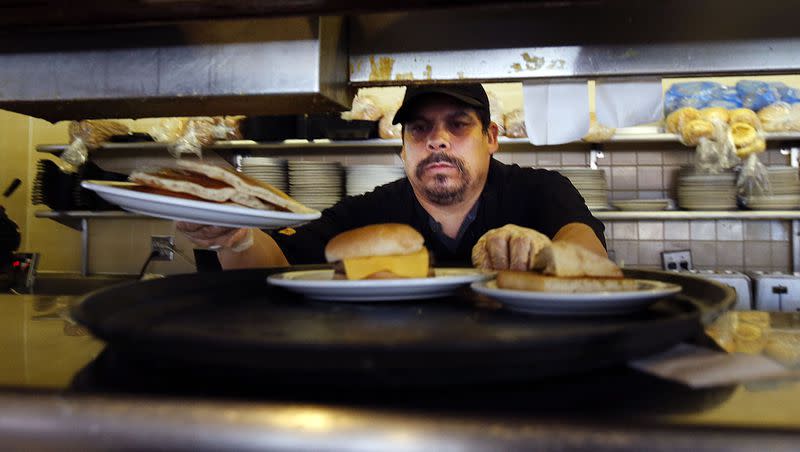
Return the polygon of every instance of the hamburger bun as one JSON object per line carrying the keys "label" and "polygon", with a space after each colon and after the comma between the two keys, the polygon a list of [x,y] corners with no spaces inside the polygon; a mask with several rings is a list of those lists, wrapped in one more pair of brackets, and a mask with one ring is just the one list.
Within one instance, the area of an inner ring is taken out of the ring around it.
{"label": "hamburger bun", "polygon": [[413,228],[405,224],[393,223],[384,223],[365,226],[340,233],[329,241],[325,249],[325,254],[327,262],[333,262],[349,258],[376,256],[403,255],[411,254],[422,250],[424,246],[424,239],[420,233]]}
{"label": "hamburger bun", "polygon": [[351,280],[372,279],[417,278],[432,276],[432,269],[428,252],[424,245],[424,238],[413,228],[404,224],[387,223],[366,226],[343,232],[330,240],[325,249],[326,260],[334,265],[334,279],[347,279]]}

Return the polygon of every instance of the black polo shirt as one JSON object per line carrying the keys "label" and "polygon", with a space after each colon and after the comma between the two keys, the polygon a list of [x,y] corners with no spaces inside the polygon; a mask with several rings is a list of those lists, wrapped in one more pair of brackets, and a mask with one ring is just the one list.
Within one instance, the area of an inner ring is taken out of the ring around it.
{"label": "black polo shirt", "polygon": [[325,263],[324,247],[333,236],[350,229],[376,223],[404,223],[413,227],[423,235],[426,247],[432,252],[436,266],[458,266],[471,265],[471,250],[479,238],[488,230],[510,224],[532,228],[552,238],[563,225],[574,222],[588,224],[605,247],[603,223],[593,217],[579,193],[567,178],[554,171],[507,165],[492,158],[485,187],[478,202],[475,218],[463,232],[457,245],[443,243],[432,226],[431,218],[416,199],[409,181],[404,178],[379,187],[363,195],[348,197],[323,212],[321,218],[290,231],[276,231],[270,232],[291,264]]}

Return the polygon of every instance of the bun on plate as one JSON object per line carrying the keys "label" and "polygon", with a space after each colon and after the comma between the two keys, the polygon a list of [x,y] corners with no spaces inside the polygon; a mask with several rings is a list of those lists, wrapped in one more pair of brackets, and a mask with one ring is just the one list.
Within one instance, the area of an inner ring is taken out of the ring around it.
{"label": "bun on plate", "polygon": [[365,226],[343,232],[332,238],[325,247],[326,260],[334,264],[335,278],[355,280],[367,279],[414,278],[428,277],[431,273],[430,258],[421,234],[408,225],[396,223],[386,223]]}
{"label": "bun on plate", "polygon": [[312,213],[317,212],[301,204],[271,185],[225,168],[199,162],[186,160],[177,160],[177,168],[164,168],[153,172],[135,171],[129,176],[130,180],[141,185],[133,190],[220,203],[232,203],[256,209],[287,211],[297,213]]}
{"label": "bun on plate", "polygon": [[554,242],[537,253],[533,267],[534,271],[499,271],[496,281],[498,288],[514,290],[546,291],[564,293],[634,290],[638,286],[635,280],[623,278],[623,274],[619,267],[607,258],[594,253],[578,245],[567,242]]}

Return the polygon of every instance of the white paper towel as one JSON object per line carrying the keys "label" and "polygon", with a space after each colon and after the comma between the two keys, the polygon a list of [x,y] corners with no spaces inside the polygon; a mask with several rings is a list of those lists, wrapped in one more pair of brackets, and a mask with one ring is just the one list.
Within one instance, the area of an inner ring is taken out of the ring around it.
{"label": "white paper towel", "polygon": [[595,108],[598,122],[603,125],[612,128],[630,127],[662,120],[662,102],[663,92],[661,78],[644,78],[638,79],[612,80],[614,79],[596,80],[595,85]]}
{"label": "white paper towel", "polygon": [[797,373],[766,357],[758,355],[749,355],[738,353],[730,354],[686,344],[680,344],[670,349],[644,359],[630,362],[630,366],[638,370],[666,379],[682,383],[694,388],[700,388],[734,384],[762,380],[788,378],[798,378]]}
{"label": "white paper towel", "polygon": [[589,126],[589,108],[588,83],[584,81],[556,81],[552,82],[532,81],[523,82],[523,93],[525,117],[525,123],[530,141],[535,145],[544,145],[568,143],[581,139],[587,133]]}

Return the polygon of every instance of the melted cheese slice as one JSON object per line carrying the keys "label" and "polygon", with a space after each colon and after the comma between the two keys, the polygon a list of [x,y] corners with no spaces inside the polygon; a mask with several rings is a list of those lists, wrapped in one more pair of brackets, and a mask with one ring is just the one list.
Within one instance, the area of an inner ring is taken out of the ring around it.
{"label": "melted cheese slice", "polygon": [[410,278],[420,278],[428,276],[429,258],[427,249],[424,248],[416,253],[408,255],[375,256],[344,259],[343,262],[347,279],[352,280],[356,280],[363,279],[374,273],[382,271],[390,271],[399,277]]}

